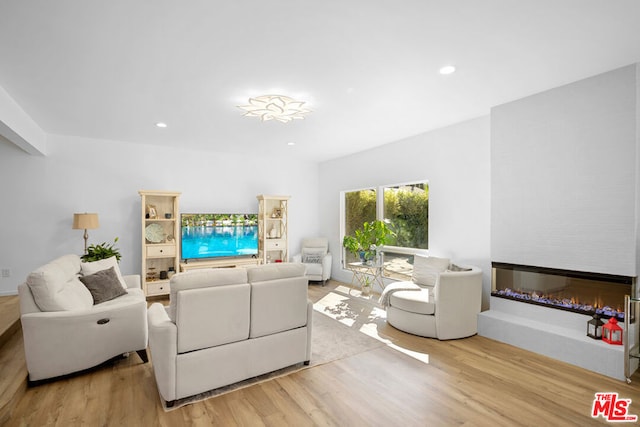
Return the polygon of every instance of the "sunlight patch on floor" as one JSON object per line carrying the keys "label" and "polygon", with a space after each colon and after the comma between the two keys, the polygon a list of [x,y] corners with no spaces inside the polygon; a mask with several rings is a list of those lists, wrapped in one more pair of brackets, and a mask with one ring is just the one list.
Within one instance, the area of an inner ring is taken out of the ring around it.
{"label": "sunlight patch on floor", "polygon": [[349,307],[348,301],[351,299],[347,296],[344,296],[331,292],[326,295],[320,300],[314,304],[314,310],[326,315],[350,327],[355,323],[357,317],[357,313],[353,312]]}
{"label": "sunlight patch on floor", "polygon": [[387,345],[392,348],[409,356],[417,360],[426,364],[429,364],[429,354],[425,353],[422,353],[405,348],[396,345],[392,343],[388,343]]}
{"label": "sunlight patch on floor", "polygon": [[388,339],[379,334],[386,326],[386,311],[377,305],[378,295],[362,296],[359,290],[345,286],[338,286],[314,304],[314,310],[364,334],[383,343],[389,347],[425,364],[429,364],[429,354],[423,353],[399,346]]}

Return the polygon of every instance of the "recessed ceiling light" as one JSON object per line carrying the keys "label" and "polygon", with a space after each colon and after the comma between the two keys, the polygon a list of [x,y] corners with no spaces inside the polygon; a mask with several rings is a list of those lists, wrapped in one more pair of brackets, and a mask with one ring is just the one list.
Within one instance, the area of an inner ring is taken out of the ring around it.
{"label": "recessed ceiling light", "polygon": [[159,128],[166,128],[167,126],[167,124],[163,122],[157,122],[155,125]]}
{"label": "recessed ceiling light", "polygon": [[245,116],[254,117],[258,117],[263,121],[276,120],[283,123],[287,123],[295,119],[304,119],[305,115],[312,111],[303,107],[306,102],[295,100],[287,96],[279,95],[264,95],[256,97],[249,98],[249,104],[237,106],[241,109],[245,111]]}
{"label": "recessed ceiling light", "polygon": [[287,145],[290,146],[294,146],[297,144],[294,142],[288,142]]}
{"label": "recessed ceiling light", "polygon": [[440,74],[444,75],[448,75],[453,73],[456,71],[456,67],[452,65],[448,65],[443,67],[439,69]]}

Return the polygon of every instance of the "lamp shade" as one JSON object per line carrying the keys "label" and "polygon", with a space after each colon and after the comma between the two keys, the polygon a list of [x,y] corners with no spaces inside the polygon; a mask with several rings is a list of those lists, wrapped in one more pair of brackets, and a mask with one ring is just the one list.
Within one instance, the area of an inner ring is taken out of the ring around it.
{"label": "lamp shade", "polygon": [[74,213],[72,229],[95,229],[99,228],[99,222],[97,213]]}

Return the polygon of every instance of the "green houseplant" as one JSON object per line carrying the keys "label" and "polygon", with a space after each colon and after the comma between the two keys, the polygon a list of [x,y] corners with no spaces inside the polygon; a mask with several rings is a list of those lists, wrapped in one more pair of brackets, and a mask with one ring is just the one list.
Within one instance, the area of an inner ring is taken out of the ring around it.
{"label": "green houseplant", "polygon": [[387,244],[394,234],[385,221],[378,220],[370,222],[365,222],[361,228],[356,230],[353,235],[344,236],[343,241],[343,247],[353,254],[354,256],[359,257],[364,261],[372,260],[376,255],[378,248]]}
{"label": "green houseplant", "polygon": [[105,242],[99,244],[95,244],[89,245],[87,249],[87,253],[81,256],[82,261],[87,262],[91,262],[109,258],[115,256],[119,263],[121,256],[119,249],[114,246],[118,242],[118,237],[116,237],[113,243],[108,244]]}

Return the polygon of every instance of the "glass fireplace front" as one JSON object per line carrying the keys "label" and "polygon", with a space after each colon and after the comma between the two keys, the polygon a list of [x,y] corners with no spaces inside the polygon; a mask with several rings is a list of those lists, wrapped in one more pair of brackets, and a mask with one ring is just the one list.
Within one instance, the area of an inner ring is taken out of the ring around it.
{"label": "glass fireplace front", "polygon": [[[492,296],[590,315],[598,314],[604,318],[615,317],[620,321],[624,321],[624,295],[635,296],[635,281],[633,277],[575,271],[493,262],[492,267]],[[630,313],[630,321],[635,317]]]}

